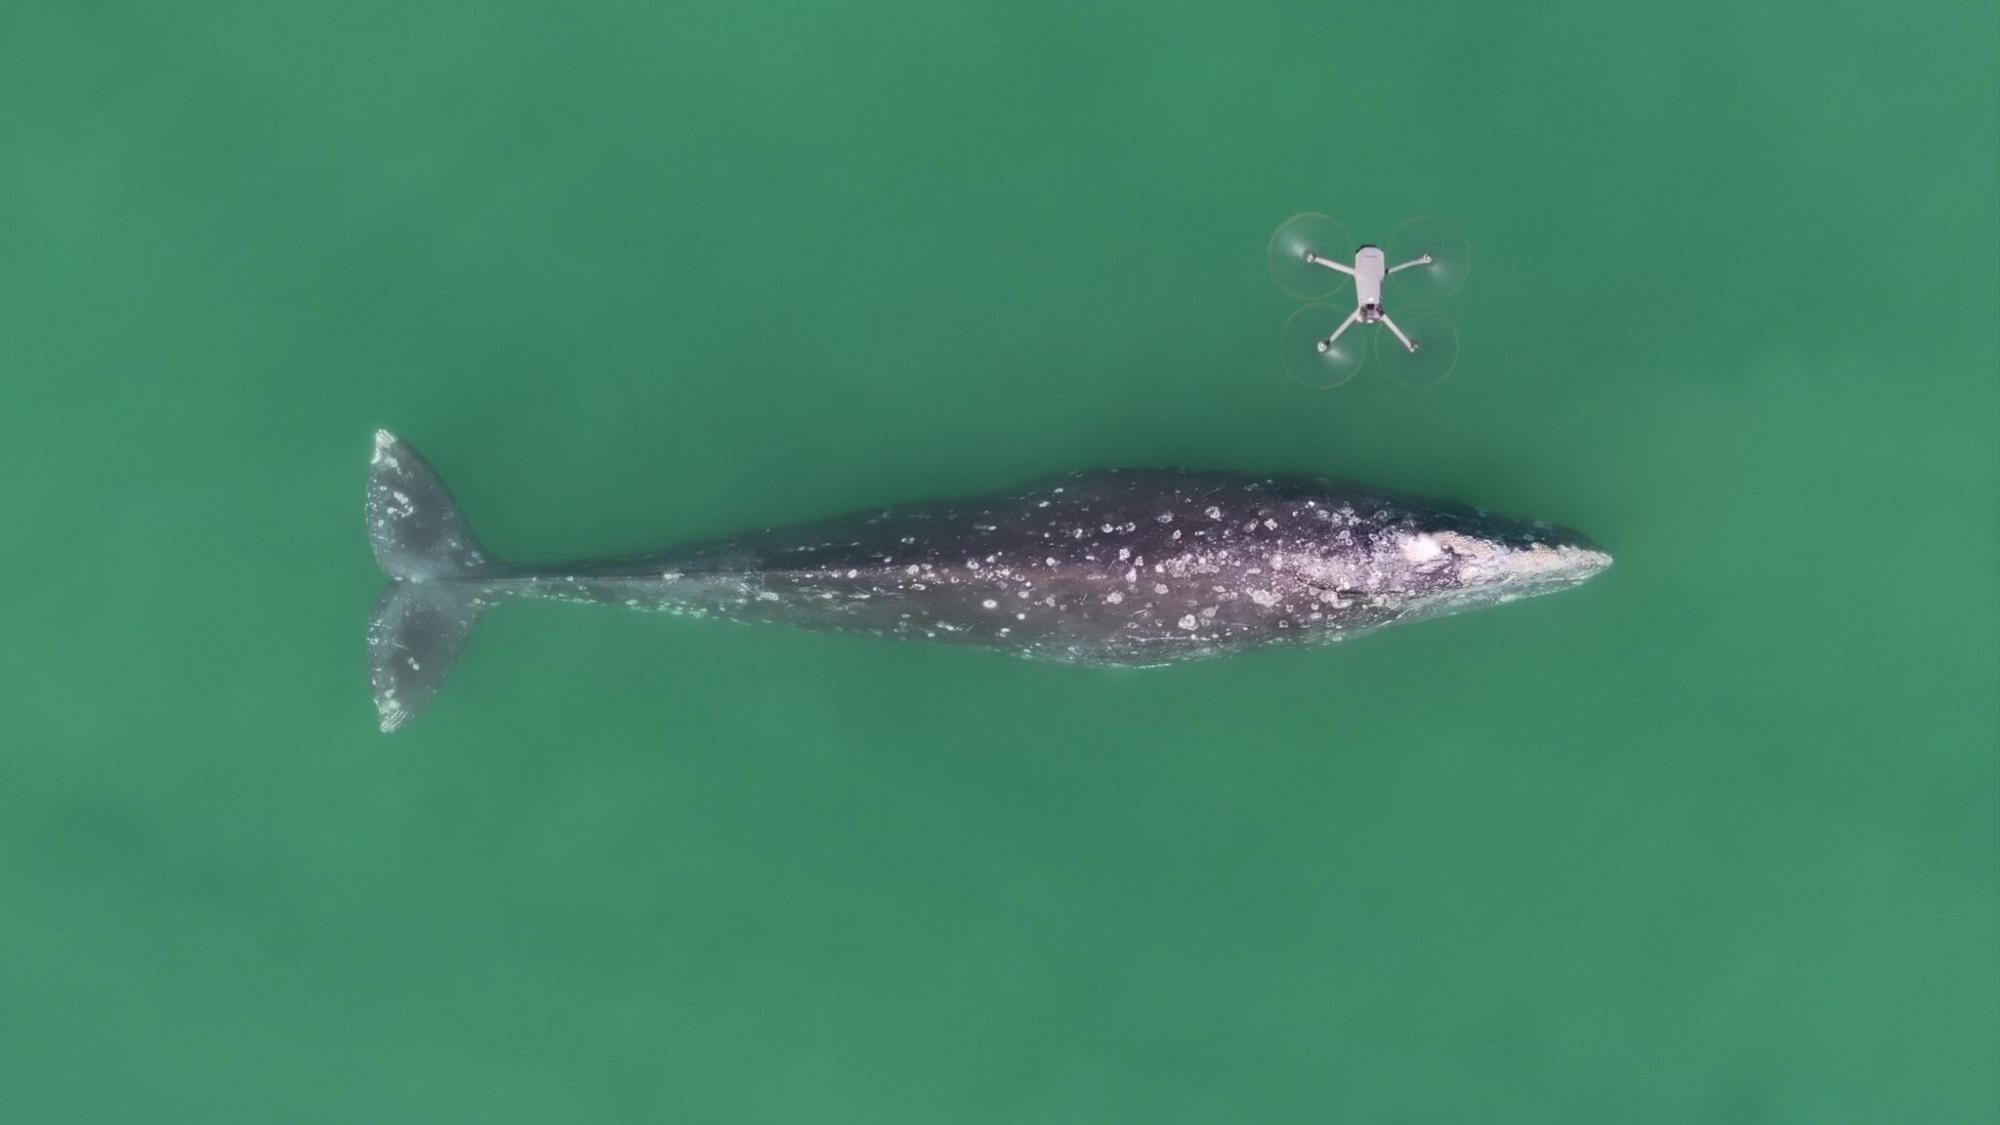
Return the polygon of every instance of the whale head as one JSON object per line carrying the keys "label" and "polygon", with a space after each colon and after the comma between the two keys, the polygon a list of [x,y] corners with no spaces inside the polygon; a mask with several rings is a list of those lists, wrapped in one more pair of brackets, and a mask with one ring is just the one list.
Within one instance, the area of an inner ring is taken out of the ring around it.
{"label": "whale head", "polygon": [[1313,506],[1322,516],[1312,535],[1285,561],[1296,580],[1331,597],[1391,611],[1400,620],[1441,615],[1567,589],[1589,580],[1611,565],[1612,555],[1578,531],[1545,521],[1516,519],[1468,506],[1371,489],[1334,488]]}

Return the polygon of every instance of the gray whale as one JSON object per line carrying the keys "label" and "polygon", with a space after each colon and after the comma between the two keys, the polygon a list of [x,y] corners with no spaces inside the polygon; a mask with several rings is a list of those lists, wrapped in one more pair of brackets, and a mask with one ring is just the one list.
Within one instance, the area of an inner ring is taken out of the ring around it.
{"label": "gray whale", "polygon": [[531,567],[499,563],[479,545],[439,476],[412,447],[383,430],[377,433],[367,493],[367,518],[374,555],[391,580],[377,603],[368,634],[372,687],[383,731],[397,729],[433,697],[482,611],[509,597],[544,598],[982,646],[1029,658],[1098,665],[1150,666],[1215,656],[1277,643],[1325,643],[1378,627],[1569,588],[1605,569],[1611,557],[1575,531],[1323,477],[1155,470],[1082,471],[983,496],[874,508],[834,518],[695,542],[644,554]]}

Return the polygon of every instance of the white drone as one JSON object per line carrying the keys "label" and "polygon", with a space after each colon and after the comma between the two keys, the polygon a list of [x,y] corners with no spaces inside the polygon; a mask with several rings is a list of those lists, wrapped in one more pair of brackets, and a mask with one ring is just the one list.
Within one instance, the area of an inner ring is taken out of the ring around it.
{"label": "white drone", "polygon": [[1457,290],[1469,267],[1469,247],[1457,229],[1443,220],[1424,217],[1405,223],[1390,241],[1389,251],[1372,243],[1357,245],[1336,222],[1319,213],[1304,213],[1282,223],[1269,244],[1269,263],[1275,280],[1290,294],[1318,302],[1351,277],[1355,291],[1355,306],[1342,318],[1340,307],[1320,302],[1295,311],[1281,335],[1281,358],[1291,375],[1310,386],[1325,388],[1342,384],[1364,365],[1364,344],[1348,333],[1358,325],[1382,324],[1388,334],[1377,338],[1376,356],[1391,377],[1410,385],[1433,386],[1448,374],[1458,354],[1456,336],[1444,315],[1425,303],[1397,304],[1402,324],[1384,308],[1384,287],[1391,277],[1401,296],[1442,298]]}
{"label": "white drone", "polygon": [[1307,264],[1321,266],[1346,274],[1354,279],[1357,297],[1357,307],[1330,336],[1317,342],[1316,350],[1322,353],[1329,351],[1342,334],[1358,321],[1365,324],[1379,322],[1386,326],[1411,354],[1418,352],[1423,346],[1409,337],[1384,310],[1382,304],[1382,286],[1387,276],[1412,267],[1432,265],[1434,258],[1428,253],[1393,267],[1385,267],[1387,259],[1383,249],[1373,245],[1363,245],[1356,250],[1353,265],[1344,265],[1307,248],[1301,256]]}

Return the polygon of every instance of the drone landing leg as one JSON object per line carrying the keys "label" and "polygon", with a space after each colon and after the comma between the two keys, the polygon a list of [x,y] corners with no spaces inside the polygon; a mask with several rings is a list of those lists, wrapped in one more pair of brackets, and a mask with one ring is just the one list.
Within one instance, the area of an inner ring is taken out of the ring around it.
{"label": "drone landing leg", "polygon": [[1385,312],[1380,318],[1380,322],[1387,326],[1390,330],[1409,352],[1414,354],[1420,350],[1420,345],[1412,341],[1395,323]]}
{"label": "drone landing leg", "polygon": [[1309,264],[1323,266],[1352,276],[1354,272],[1353,268],[1317,254],[1316,252],[1308,250],[1304,255],[1304,260]]}
{"label": "drone landing leg", "polygon": [[1431,264],[1433,260],[1432,256],[1427,253],[1420,257],[1390,268],[1385,272],[1391,274],[1413,266]]}

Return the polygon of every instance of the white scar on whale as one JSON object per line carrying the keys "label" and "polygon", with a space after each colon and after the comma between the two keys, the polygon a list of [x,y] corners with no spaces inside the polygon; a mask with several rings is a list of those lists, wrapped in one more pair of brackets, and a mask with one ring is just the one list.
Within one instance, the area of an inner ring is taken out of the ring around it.
{"label": "white scar on whale", "polygon": [[1040,480],[988,495],[878,507],[802,524],[749,531],[631,555],[537,566],[501,563],[481,547],[439,476],[413,447],[379,430],[371,460],[366,509],[371,546],[390,582],[376,603],[368,634],[372,686],[382,730],[394,731],[430,702],[484,611],[514,598],[550,599],[985,647],[1027,658],[1089,665],[1152,666],[1213,657],[1269,645],[1330,643],[1376,628],[1570,588],[1609,567],[1611,556],[1574,530],[1325,477],[1147,469],[1086,471]]}

